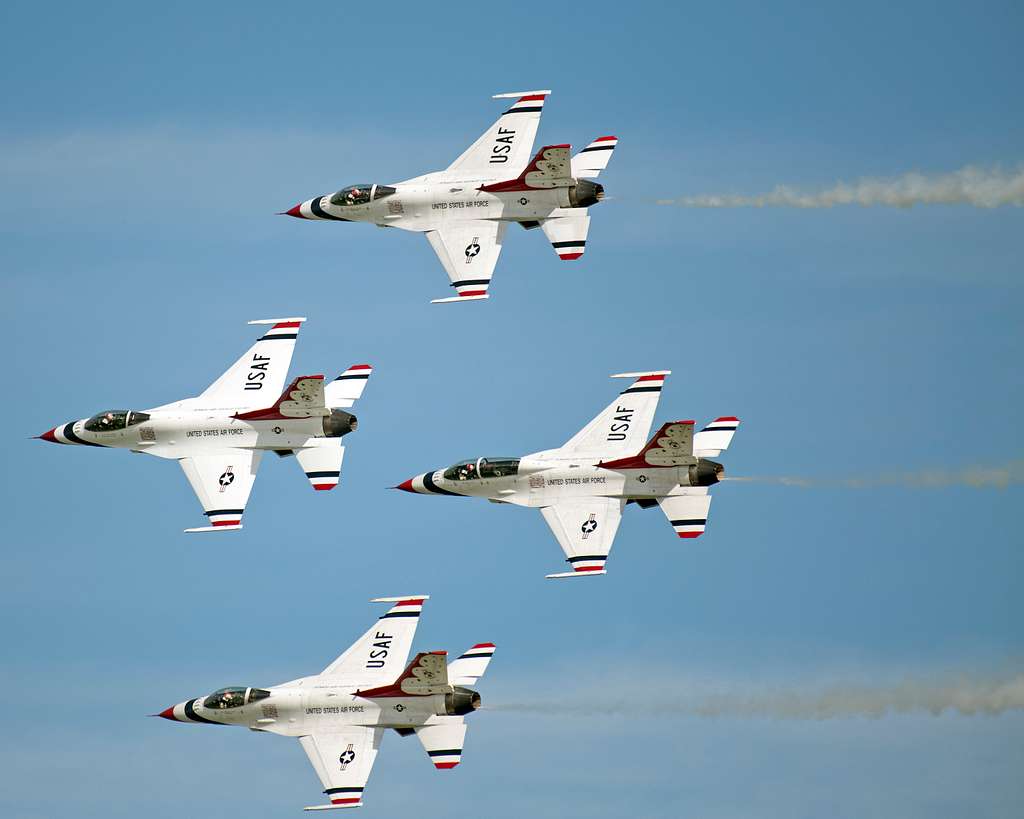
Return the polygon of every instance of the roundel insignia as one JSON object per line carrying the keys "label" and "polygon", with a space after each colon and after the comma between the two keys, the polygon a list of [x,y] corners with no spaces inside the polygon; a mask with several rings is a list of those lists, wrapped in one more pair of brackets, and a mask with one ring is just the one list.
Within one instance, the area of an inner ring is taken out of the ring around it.
{"label": "roundel insignia", "polygon": [[339,762],[343,771],[350,763],[352,763],[356,756],[352,744],[349,744],[346,750],[341,753],[339,757]]}
{"label": "roundel insignia", "polygon": [[272,431],[276,434],[281,434],[283,430],[282,427],[278,426],[274,426]]}
{"label": "roundel insignia", "polygon": [[525,197],[522,197],[518,200],[520,205],[524,206],[528,204],[529,200]]}
{"label": "roundel insignia", "polygon": [[638,482],[642,483],[646,483],[648,479],[646,475],[642,474],[637,477]]}
{"label": "roundel insignia", "polygon": [[465,250],[465,254],[468,259],[470,259],[474,257],[480,253],[481,249],[480,245],[475,242],[468,244]]}
{"label": "roundel insignia", "polygon": [[233,483],[235,476],[229,467],[226,471],[221,474],[218,480],[221,487],[227,487]]}
{"label": "roundel insignia", "polygon": [[403,704],[399,703],[394,706],[394,707],[396,711],[401,712],[405,710],[405,706]]}
{"label": "roundel insignia", "polygon": [[581,527],[581,531],[583,535],[584,539],[590,534],[596,531],[598,524],[595,518],[595,515],[591,514],[588,520],[584,521]]}

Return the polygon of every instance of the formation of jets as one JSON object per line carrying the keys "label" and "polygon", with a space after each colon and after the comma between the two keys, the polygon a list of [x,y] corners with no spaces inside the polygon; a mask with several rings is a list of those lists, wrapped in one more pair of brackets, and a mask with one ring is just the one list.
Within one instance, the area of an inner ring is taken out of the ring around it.
{"label": "formation of jets", "polygon": [[[254,731],[298,738],[324,788],[327,801],[306,810],[359,807],[384,734],[416,735],[436,769],[450,769],[460,763],[468,716],[481,706],[480,695],[472,688],[484,673],[495,650],[493,642],[478,643],[449,663],[446,651],[419,652],[407,663],[426,594],[375,599],[392,605],[369,630],[320,673],[268,687],[231,686],[177,704],[155,715],[177,722],[244,726]],[[724,477],[724,467],[714,459],[727,449],[740,422],[733,416],[718,417],[696,432],[694,420],[668,421],[649,437],[668,369],[616,374],[630,382],[601,413],[560,447],[517,457],[481,457],[415,476],[394,488],[420,494],[474,497],[539,509],[565,554],[569,570],[547,575],[552,578],[601,576],[626,506],[660,507],[679,538],[694,538],[705,532],[711,499],[708,489]],[[298,376],[285,383],[303,316],[251,321],[262,334],[237,361],[199,395],[144,410],[108,410],[49,429],[37,438],[57,444],[122,449],[178,461],[198,498],[207,522],[186,532],[238,531],[264,453],[293,458],[315,490],[330,490],[339,484],[345,448],[341,439],[358,428],[351,408],[363,393],[373,368],[367,364],[352,365],[328,382],[322,374]],[[298,204],[286,214],[312,220],[363,222],[424,233],[449,276],[455,295],[436,302],[485,300],[508,225],[541,230],[561,260],[579,259],[585,251],[592,207],[603,199],[603,187],[594,181],[607,166],[618,139],[604,135],[573,155],[569,144],[546,145],[533,154],[533,145],[548,90],[495,95],[512,101],[496,122],[446,169],[392,184],[357,184]]]}
{"label": "formation of jets", "polygon": [[509,108],[446,169],[391,184],[356,184],[302,202],[284,213],[295,218],[341,222],[360,222],[424,233],[445,270],[457,295],[432,300],[441,303],[488,299],[488,289],[509,225],[517,223],[526,230],[540,228],[561,260],[578,260],[585,252],[590,222],[589,208],[603,200],[604,188],[593,180],[606,168],[618,141],[615,136],[600,136],[573,156],[569,144],[545,145],[530,159],[548,90],[496,94],[494,99],[514,99]]}

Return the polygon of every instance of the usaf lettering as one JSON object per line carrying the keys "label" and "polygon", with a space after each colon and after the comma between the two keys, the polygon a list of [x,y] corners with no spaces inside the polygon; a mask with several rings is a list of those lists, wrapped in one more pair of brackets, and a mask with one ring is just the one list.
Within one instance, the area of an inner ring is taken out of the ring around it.
{"label": "usaf lettering", "polygon": [[244,388],[246,390],[258,390],[262,388],[263,384],[271,358],[268,356],[262,356],[258,354],[254,354],[253,358]]}
{"label": "usaf lettering", "polygon": [[374,636],[375,641],[365,667],[368,669],[383,667],[390,648],[390,642],[394,637],[378,631]]}
{"label": "usaf lettering", "polygon": [[609,433],[606,440],[610,442],[615,441],[622,441],[626,439],[625,431],[628,431],[634,410],[617,406],[615,412],[614,421],[610,427]]}
{"label": "usaf lettering", "polygon": [[508,162],[508,155],[511,150],[515,135],[515,130],[499,127],[495,144],[492,148],[492,155],[489,159],[489,164],[498,164]]}

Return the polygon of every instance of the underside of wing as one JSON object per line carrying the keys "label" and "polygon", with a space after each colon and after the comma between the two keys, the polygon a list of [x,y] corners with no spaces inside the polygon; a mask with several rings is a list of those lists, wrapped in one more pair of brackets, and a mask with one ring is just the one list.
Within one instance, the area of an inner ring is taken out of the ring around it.
{"label": "underside of wing", "polygon": [[612,546],[620,522],[625,501],[617,498],[594,497],[561,501],[541,509],[542,514],[561,546],[572,571],[546,575],[550,578],[581,576],[605,573],[605,562]]}
{"label": "underside of wing", "polygon": [[255,479],[261,456],[259,451],[233,448],[226,448],[199,455],[181,458],[179,462],[202,506],[208,521],[209,526],[186,529],[187,532],[223,531],[241,528],[242,517]]}
{"label": "underside of wing", "polygon": [[488,220],[466,220],[426,233],[427,238],[449,276],[451,285],[458,292],[456,296],[433,300],[434,304],[487,298],[489,285],[500,253],[507,223]]}
{"label": "underside of wing", "polygon": [[298,738],[323,785],[329,804],[307,807],[306,810],[318,810],[361,806],[363,792],[373,767],[385,729],[360,726],[349,726],[337,732],[312,734]]}

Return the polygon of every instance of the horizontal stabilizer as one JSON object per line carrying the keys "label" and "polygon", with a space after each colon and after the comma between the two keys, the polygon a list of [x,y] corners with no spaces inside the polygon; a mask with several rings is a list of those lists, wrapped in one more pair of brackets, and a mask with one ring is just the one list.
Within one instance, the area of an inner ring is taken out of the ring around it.
{"label": "horizontal stabilizer", "polygon": [[495,651],[495,643],[478,643],[448,665],[448,674],[449,682],[453,685],[469,686],[474,685],[485,672]]}
{"label": "horizontal stabilizer", "polygon": [[696,455],[702,457],[715,457],[728,448],[740,422],[738,418],[730,416],[728,417],[720,417],[711,422],[694,436],[694,450]]}
{"label": "horizontal stabilizer", "polygon": [[297,461],[313,488],[321,491],[333,489],[340,482],[340,474],[345,451],[340,438],[314,438],[309,440],[309,446],[294,451]]}
{"label": "horizontal stabilizer", "polygon": [[325,404],[329,409],[351,407],[362,395],[373,369],[371,365],[365,364],[357,364],[348,368],[324,388]]}
{"label": "horizontal stabilizer", "polygon": [[585,251],[590,222],[589,211],[585,208],[574,208],[570,209],[560,209],[556,212],[568,215],[541,220],[541,227],[559,258],[566,261],[580,258]]}
{"label": "horizontal stabilizer", "polygon": [[573,177],[580,178],[596,178],[602,170],[606,169],[618,140],[615,136],[604,136],[598,138],[572,157],[571,164],[571,172]]}
{"label": "horizontal stabilizer", "polygon": [[437,723],[415,728],[417,736],[435,767],[440,770],[452,769],[460,763],[467,727],[462,717],[443,717]]}
{"label": "horizontal stabilizer", "polygon": [[680,538],[695,538],[704,533],[707,521],[711,500],[706,488],[688,489],[687,494],[675,495],[659,498],[658,502],[669,521]]}

